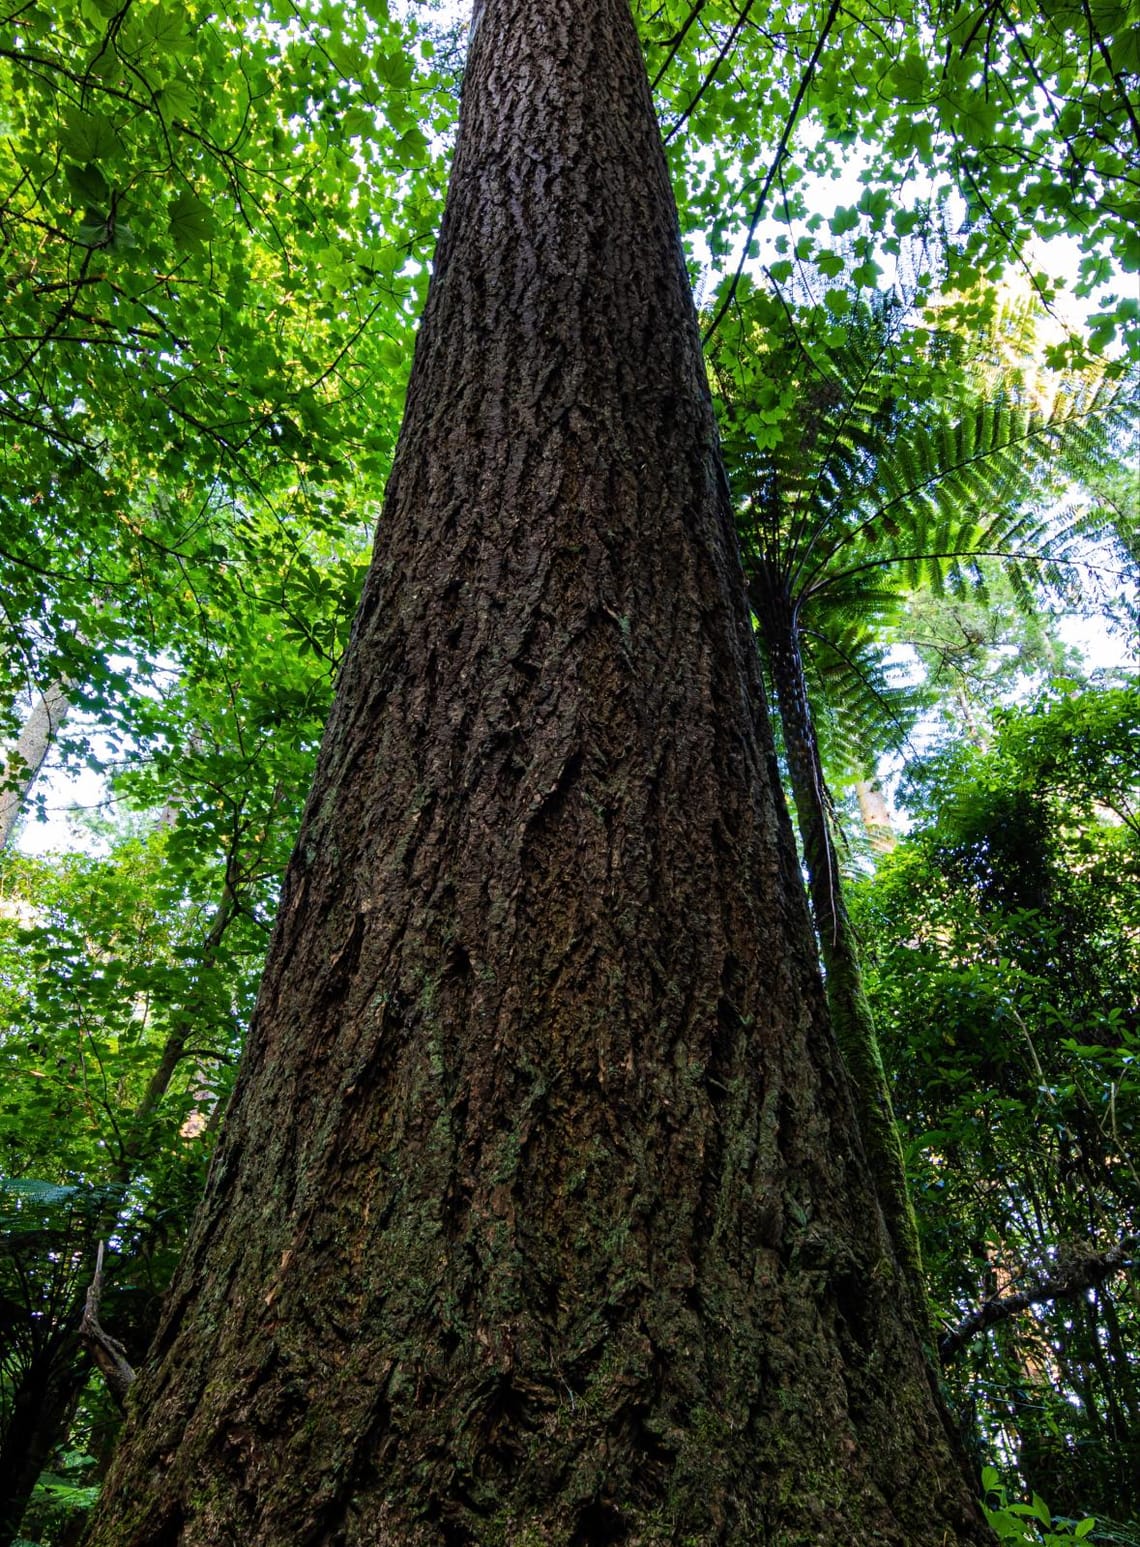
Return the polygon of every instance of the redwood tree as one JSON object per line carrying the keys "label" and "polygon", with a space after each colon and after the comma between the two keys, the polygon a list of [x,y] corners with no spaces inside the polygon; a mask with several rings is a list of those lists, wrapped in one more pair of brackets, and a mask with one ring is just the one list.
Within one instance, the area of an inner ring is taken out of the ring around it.
{"label": "redwood tree", "polygon": [[486,0],[476,11],[454,174],[381,533],[282,903],[262,992],[212,1176],[92,1532],[97,1547],[602,1543],[934,1544],[988,1542],[934,1397],[865,1163],[846,1082],[826,1021],[790,830],[780,802],[736,546],[666,169],[627,0]]}

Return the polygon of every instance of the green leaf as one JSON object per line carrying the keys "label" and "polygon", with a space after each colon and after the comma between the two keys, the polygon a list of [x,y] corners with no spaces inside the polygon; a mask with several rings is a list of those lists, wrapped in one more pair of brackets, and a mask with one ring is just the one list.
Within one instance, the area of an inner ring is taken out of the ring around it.
{"label": "green leaf", "polygon": [[86,206],[103,207],[110,206],[111,190],[99,169],[95,165],[78,166],[70,163],[65,170],[67,181],[78,202]]}
{"label": "green leaf", "polygon": [[375,110],[362,107],[354,107],[347,110],[341,118],[341,125],[346,136],[350,138],[359,137],[368,138],[376,133],[377,115]]}
{"label": "green leaf", "polygon": [[110,245],[113,238],[113,224],[99,212],[88,210],[78,229],[77,239],[82,245],[92,248],[98,248]]}
{"label": "green leaf", "polygon": [[429,146],[427,138],[417,126],[406,132],[397,143],[397,151],[400,162],[404,165],[412,164],[423,160],[428,154]]}
{"label": "green leaf", "polygon": [[179,194],[168,206],[170,231],[177,245],[184,247],[195,247],[209,241],[215,230],[215,223],[208,204],[187,189]]}
{"label": "green leaf", "polygon": [[392,88],[399,90],[406,89],[412,82],[412,63],[402,50],[397,49],[387,53],[381,53],[371,61],[377,79]]}
{"label": "green leaf", "polygon": [[60,141],[61,147],[75,162],[83,164],[93,163],[113,157],[120,148],[120,141],[114,125],[110,118],[102,113],[73,110],[66,115]]}
{"label": "green leaf", "polygon": [[179,119],[186,121],[192,119],[196,111],[198,103],[197,93],[189,83],[175,78],[162,87],[158,94],[158,101],[161,111],[168,120]]}
{"label": "green leaf", "polygon": [[[335,39],[328,42],[327,49],[329,56],[342,77],[348,81],[358,81],[363,79],[367,73],[369,61],[361,48],[347,39]],[[378,67],[384,60],[382,53],[376,63]]]}
{"label": "green leaf", "polygon": [[141,34],[145,44],[165,55],[179,57],[189,54],[195,45],[185,17],[179,10],[159,4],[144,14],[141,29]]}
{"label": "green leaf", "polygon": [[889,200],[887,191],[882,189],[865,188],[858,202],[857,208],[860,213],[868,215],[874,225],[881,226],[886,220]]}
{"label": "green leaf", "polygon": [[6,1192],[15,1197],[27,1199],[29,1202],[53,1206],[72,1201],[82,1190],[74,1185],[62,1185],[39,1179],[25,1178],[0,1178],[0,1191]]}
{"label": "green leaf", "polygon": [[879,276],[882,272],[881,268],[874,260],[868,259],[853,270],[851,278],[854,286],[870,288],[874,287]]}
{"label": "green leaf", "polygon": [[909,235],[921,226],[924,217],[921,211],[915,210],[895,210],[891,216],[891,223],[894,231],[901,236]]}
{"label": "green leaf", "polygon": [[892,72],[893,80],[898,97],[901,101],[911,103],[921,101],[925,96],[929,79],[929,69],[925,57],[916,50],[912,50],[896,62]]}

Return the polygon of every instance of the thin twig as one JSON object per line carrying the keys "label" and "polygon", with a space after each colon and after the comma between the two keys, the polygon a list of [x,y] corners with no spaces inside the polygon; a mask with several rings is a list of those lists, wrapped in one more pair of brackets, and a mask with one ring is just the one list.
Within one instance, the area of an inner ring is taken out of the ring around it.
{"label": "thin twig", "polygon": [[800,84],[784,127],[775,156],[765,179],[751,218],[738,265],[728,290],[711,323],[702,338],[702,347],[706,347],[735,299],[751,243],[762,215],[771,186],[783,163],[802,105],[812,81],[820,57],[841,8],[841,0],[832,0],[831,6]]}

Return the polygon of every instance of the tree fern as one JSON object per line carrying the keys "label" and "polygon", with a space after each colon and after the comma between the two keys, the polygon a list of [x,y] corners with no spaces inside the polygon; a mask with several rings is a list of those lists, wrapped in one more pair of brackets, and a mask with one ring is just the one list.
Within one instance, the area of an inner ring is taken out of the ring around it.
{"label": "tree fern", "polygon": [[[762,331],[742,311],[735,333],[727,334],[712,362],[747,571],[764,564],[785,588],[803,637],[805,669],[814,672],[819,646],[874,593],[883,624],[909,591],[928,588],[936,594],[985,594],[984,558],[1001,558],[1022,606],[1033,607],[1041,587],[1069,596],[1079,587],[1081,564],[1103,508],[1072,501],[1071,489],[1110,468],[1136,412],[1136,382],[1103,372],[1045,376],[1016,352],[1031,345],[1034,320],[1029,307],[998,309],[992,338],[970,343],[908,328],[904,309],[892,300],[853,306],[843,346],[813,341],[810,322],[759,305],[767,324]],[[864,674],[871,637],[859,657]]]}
{"label": "tree fern", "polygon": [[741,310],[734,338],[724,337],[712,361],[753,609],[773,685],[834,1028],[852,1078],[861,1128],[877,1180],[879,1199],[910,1289],[921,1300],[922,1272],[902,1153],[837,865],[823,753],[855,776],[869,771],[888,723],[897,740],[915,706],[913,693],[890,679],[885,627],[897,619],[909,590],[924,587],[978,592],[985,586],[985,557],[1007,557],[1015,596],[1027,604],[1035,583],[1063,584],[1069,557],[1057,500],[1073,470],[1089,465],[1109,446],[1122,389],[1085,381],[1047,401],[1026,395],[1016,374],[1006,372],[1000,391],[985,394],[955,362],[955,348],[907,335],[902,309],[891,298],[850,308],[844,344],[816,343],[788,309],[760,308],[771,326],[763,332]]}

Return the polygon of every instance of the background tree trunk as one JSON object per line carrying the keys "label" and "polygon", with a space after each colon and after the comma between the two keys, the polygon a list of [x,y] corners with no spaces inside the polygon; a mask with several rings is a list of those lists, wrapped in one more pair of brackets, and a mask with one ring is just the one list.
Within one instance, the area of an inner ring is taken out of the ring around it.
{"label": "background tree trunk", "polygon": [[50,749],[70,710],[69,685],[63,682],[52,682],[36,697],[14,748],[7,758],[0,786],[0,850],[6,848],[14,831],[28,793],[44,762]]}
{"label": "background tree trunk", "polygon": [[[89,1291],[87,1282],[79,1282],[59,1317],[60,1334],[21,1380],[0,1425],[0,1547],[6,1547],[17,1535],[40,1473],[65,1443],[76,1406],[90,1375],[92,1359],[78,1331]],[[156,1150],[154,1121],[193,1033],[201,1031],[200,1005],[191,1000],[173,1023],[157,1065],[134,1112],[122,1114],[123,1147],[110,1177],[122,1190],[93,1223],[88,1235],[89,1243],[115,1238],[121,1226],[124,1191],[144,1173]],[[236,916],[237,898],[227,886],[203,941],[199,961],[204,970],[212,965],[227,928]],[[207,1129],[214,1114],[202,1112],[199,1126],[183,1137],[196,1137]],[[121,1405],[124,1393],[108,1381],[114,1401]],[[122,1268],[120,1261],[108,1265],[112,1275]],[[141,1350],[131,1348],[132,1358]],[[97,1357],[95,1363],[107,1374]]]}
{"label": "background tree trunk", "polygon": [[282,903],[258,1010],[209,1185],[91,1537],[93,1547],[243,1542],[248,1547],[525,1543],[889,1543],[917,1547],[989,1540],[955,1458],[894,1276],[838,1055],[828,1033],[790,830],[782,808],[675,213],[635,33],[625,0],[485,0],[473,37],[455,170],[381,533]]}
{"label": "background tree trunk", "polygon": [[880,853],[888,853],[894,850],[897,844],[891,812],[881,786],[877,780],[864,779],[856,782],[856,794],[862,820],[872,849]]}

